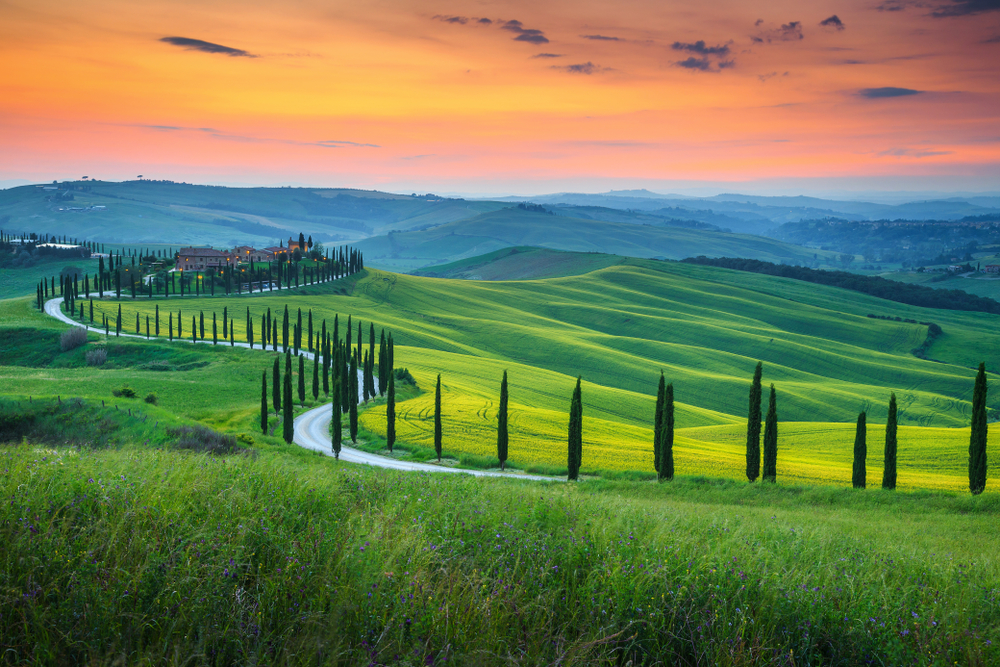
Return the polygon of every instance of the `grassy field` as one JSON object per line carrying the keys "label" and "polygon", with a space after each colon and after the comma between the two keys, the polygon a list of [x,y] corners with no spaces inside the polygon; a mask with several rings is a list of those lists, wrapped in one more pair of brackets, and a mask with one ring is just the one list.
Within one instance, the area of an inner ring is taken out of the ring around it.
{"label": "grassy field", "polygon": [[[400,405],[399,429],[402,439],[425,447],[430,437],[432,396],[428,392],[437,373],[443,373],[446,449],[455,453],[490,454],[495,431],[495,404],[501,372],[507,368],[511,377],[512,462],[523,467],[564,465],[566,412],[576,374],[584,375],[585,441],[584,472],[650,470],[650,425],[659,368],[675,383],[678,403],[678,460],[687,472],[740,478],[747,393],[754,364],[763,359],[765,382],[777,384],[781,428],[779,474],[798,481],[845,483],[849,474],[854,419],[862,408],[869,412],[869,479],[877,483],[881,472],[881,433],[889,392],[896,392],[901,406],[900,486],[959,489],[965,486],[969,410],[975,363],[984,358],[992,372],[1000,345],[994,316],[948,311],[930,311],[800,282],[672,263],[633,260],[580,276],[524,282],[450,281],[371,271],[336,286],[321,286],[276,296],[171,300],[168,307],[183,310],[186,321],[197,312],[221,314],[223,304],[236,311],[236,337],[242,337],[246,306],[257,323],[264,309],[312,308],[316,321],[351,314],[358,320],[391,330],[397,343],[396,366],[409,368],[426,392]],[[930,362],[909,353],[926,338],[926,326],[867,318],[868,313],[937,322],[945,332],[930,348]],[[362,425],[376,434],[384,432],[384,408],[376,404],[362,415]],[[152,312],[150,301],[123,302],[125,323]],[[98,312],[115,313],[116,302],[94,303]],[[19,381],[44,391],[42,378],[22,377]],[[989,405],[1000,405],[995,393]]]}
{"label": "grassy field", "polygon": [[388,234],[367,239],[357,244],[365,253],[367,265],[391,270],[408,271],[475,257],[514,246],[533,246],[567,251],[608,253],[632,257],[658,257],[677,259],[698,255],[744,257],[776,262],[814,261],[814,257],[833,257],[832,253],[795,246],[763,237],[675,227],[667,227],[564,217],[511,208],[486,213],[424,230]]}
{"label": "grassy field", "polygon": [[626,262],[628,258],[602,253],[579,253],[535,247],[519,247],[515,246],[447,264],[437,265],[414,271],[413,275],[442,278],[473,280],[528,280],[579,275]]}
{"label": "grassy field", "polygon": [[[1,449],[0,560],[3,581],[0,638],[7,664],[339,664],[796,665],[989,665],[997,662],[1000,574],[997,497],[894,493],[710,482],[682,478],[668,485],[600,482],[569,485],[407,474],[351,466],[263,440],[252,445],[254,455],[209,456],[162,449],[160,445],[76,449],[50,444],[41,441]],[[63,405],[60,433],[73,414]],[[127,429],[127,420],[111,410],[110,416]]]}
{"label": "grassy field", "polygon": [[98,271],[98,259],[78,259],[41,261],[31,267],[25,268],[0,269],[0,299],[5,299],[27,295],[34,295],[36,287],[43,278],[50,280],[54,277],[58,285],[60,272],[66,267],[76,267],[92,275]]}

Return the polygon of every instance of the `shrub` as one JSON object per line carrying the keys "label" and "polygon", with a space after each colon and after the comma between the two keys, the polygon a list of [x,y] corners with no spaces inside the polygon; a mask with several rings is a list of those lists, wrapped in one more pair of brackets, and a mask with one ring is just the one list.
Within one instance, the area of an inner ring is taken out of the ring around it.
{"label": "shrub", "polygon": [[75,326],[62,333],[60,340],[60,347],[63,352],[69,351],[83,345],[87,342],[87,331],[82,327]]}
{"label": "shrub", "polygon": [[246,445],[253,445],[255,442],[253,437],[250,434],[242,433],[236,436],[238,441]]}
{"label": "shrub", "polygon": [[157,395],[151,391],[145,396],[144,401],[149,404],[156,405],[158,401]]}
{"label": "shrub", "polygon": [[167,428],[168,435],[177,439],[175,447],[179,449],[186,449],[213,454],[233,454],[247,451],[244,447],[238,444],[235,436],[222,434],[201,425]]}
{"label": "shrub", "polygon": [[120,387],[112,390],[112,394],[116,397],[131,398],[135,398],[137,395],[134,389],[125,384]]}
{"label": "shrub", "polygon": [[417,384],[415,379],[405,367],[401,369],[394,369],[395,380],[397,384],[405,384],[415,386]]}
{"label": "shrub", "polygon": [[92,366],[102,366],[107,360],[107,350],[104,348],[93,348],[95,349],[88,350],[85,356],[87,365]]}

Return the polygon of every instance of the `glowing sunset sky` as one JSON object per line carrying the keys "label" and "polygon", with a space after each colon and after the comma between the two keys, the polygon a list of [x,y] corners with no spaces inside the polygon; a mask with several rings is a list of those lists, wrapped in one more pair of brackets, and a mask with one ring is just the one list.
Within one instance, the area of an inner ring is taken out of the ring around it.
{"label": "glowing sunset sky", "polygon": [[677,181],[823,183],[858,188],[873,184],[899,188],[1000,189],[1000,0],[692,2],[563,0],[535,2],[246,1],[0,0],[0,179],[129,178],[139,175],[195,182],[316,185],[450,191],[525,192],[666,186]]}

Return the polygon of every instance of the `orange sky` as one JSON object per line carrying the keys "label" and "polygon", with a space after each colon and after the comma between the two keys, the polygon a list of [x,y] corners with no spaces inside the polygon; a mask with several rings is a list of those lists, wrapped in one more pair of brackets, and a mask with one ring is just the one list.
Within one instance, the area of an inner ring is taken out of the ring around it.
{"label": "orange sky", "polygon": [[243,1],[0,0],[0,180],[144,176],[193,182],[324,185],[424,191],[525,192],[643,187],[678,190],[681,183],[742,183],[744,191],[762,183],[854,188],[1000,189],[1000,2],[992,0],[706,2],[480,1],[407,2],[291,0],[283,3]]}

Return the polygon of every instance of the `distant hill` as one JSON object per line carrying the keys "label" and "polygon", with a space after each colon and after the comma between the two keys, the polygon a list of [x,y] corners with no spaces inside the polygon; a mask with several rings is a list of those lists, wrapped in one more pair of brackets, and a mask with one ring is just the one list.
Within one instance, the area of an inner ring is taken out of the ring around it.
{"label": "distant hill", "polygon": [[364,240],[357,244],[364,252],[368,265],[394,270],[408,271],[473,257],[513,246],[529,246],[581,252],[596,252],[644,258],[680,259],[703,254],[709,256],[748,257],[776,262],[815,264],[833,258],[833,254],[804,248],[762,237],[705,230],[622,223],[557,216],[514,208],[509,208],[420,231],[394,233]]}
{"label": "distant hill", "polygon": [[23,186],[0,191],[0,227],[6,231],[36,231],[116,243],[151,243],[164,241],[202,245],[267,244],[303,232],[322,242],[349,242],[394,230],[422,228],[458,220],[507,206],[497,202],[476,202],[425,195],[413,196],[345,189],[275,188],[240,188],[194,185],[162,181],[134,181],[122,182],[80,181],[57,184]]}
{"label": "distant hill", "polygon": [[527,280],[578,275],[627,262],[627,258],[619,256],[600,253],[581,253],[534,247],[510,247],[475,257],[413,271],[413,275],[443,278],[496,281],[503,280]]}

